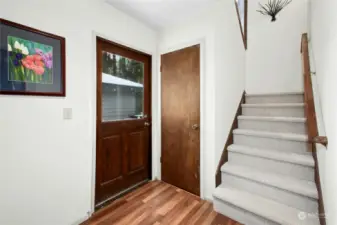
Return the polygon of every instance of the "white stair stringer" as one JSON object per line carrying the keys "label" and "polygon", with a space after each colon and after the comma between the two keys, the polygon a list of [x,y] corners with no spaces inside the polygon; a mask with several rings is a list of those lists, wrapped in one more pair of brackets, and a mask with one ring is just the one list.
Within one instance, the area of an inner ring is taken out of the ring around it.
{"label": "white stair stringer", "polygon": [[234,142],[235,144],[248,146],[260,148],[267,148],[275,150],[298,153],[308,154],[308,147],[307,143],[308,139],[307,135],[287,133],[271,132],[251,130],[237,129],[233,131],[234,137]]}
{"label": "white stair stringer", "polygon": [[235,165],[236,164],[227,163],[221,168],[222,174],[222,183],[227,186],[240,190],[246,191],[290,206],[301,210],[315,214],[318,212],[318,193],[314,182],[292,178],[292,177],[274,173],[262,171],[248,167]]}
{"label": "white stair stringer", "polygon": [[311,216],[312,214],[303,211],[254,194],[228,187],[224,185],[217,188],[216,189],[213,195],[214,199],[214,206],[216,211],[228,216],[233,219],[243,224],[252,225],[260,225],[264,224],[273,225],[277,224],[288,225],[319,225],[319,221],[317,217]]}
{"label": "white stair stringer", "polygon": [[307,125],[304,110],[305,105],[302,91],[293,93],[253,94],[246,94],[246,104],[242,104],[242,115],[238,116],[238,129],[233,131],[233,144],[228,147],[228,162],[221,167],[221,185],[215,189],[214,195],[214,207],[216,211],[243,224],[254,225],[270,224],[299,225],[319,225],[318,210],[318,193],[315,182],[315,162],[312,155],[308,148]]}

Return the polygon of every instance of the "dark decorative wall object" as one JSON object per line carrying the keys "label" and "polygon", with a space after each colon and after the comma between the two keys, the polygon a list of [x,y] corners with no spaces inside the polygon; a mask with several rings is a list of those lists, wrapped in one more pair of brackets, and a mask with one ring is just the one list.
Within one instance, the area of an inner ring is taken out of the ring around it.
{"label": "dark decorative wall object", "polygon": [[263,5],[259,3],[261,9],[257,11],[264,15],[268,15],[272,17],[272,22],[276,21],[276,15],[289,4],[293,1],[291,0],[269,0],[267,4]]}

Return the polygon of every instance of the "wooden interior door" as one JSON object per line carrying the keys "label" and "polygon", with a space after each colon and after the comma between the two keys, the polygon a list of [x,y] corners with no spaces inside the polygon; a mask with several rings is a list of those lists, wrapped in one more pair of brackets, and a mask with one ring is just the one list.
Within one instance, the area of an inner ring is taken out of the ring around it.
{"label": "wooden interior door", "polygon": [[119,195],[127,189],[150,179],[151,175],[151,168],[150,164],[151,152],[150,146],[151,132],[150,80],[151,56],[136,51],[99,38],[97,38],[97,130],[96,163],[96,194],[95,201],[97,206],[106,201]]}
{"label": "wooden interior door", "polygon": [[161,75],[162,105],[161,109],[162,119],[162,180],[200,196],[200,131],[199,127],[200,121],[200,46],[197,45],[166,54],[161,56]]}

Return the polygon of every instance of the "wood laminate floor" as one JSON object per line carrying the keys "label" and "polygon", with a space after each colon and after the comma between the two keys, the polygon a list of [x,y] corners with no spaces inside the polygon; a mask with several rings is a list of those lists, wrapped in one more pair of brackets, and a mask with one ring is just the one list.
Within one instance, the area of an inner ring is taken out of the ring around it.
{"label": "wood laminate floor", "polygon": [[215,212],[211,203],[203,200],[196,196],[178,188],[160,181],[152,181],[132,192],[95,213],[92,218],[81,224],[84,225],[110,225],[114,224],[123,225],[204,225],[240,225],[239,223],[232,220]]}

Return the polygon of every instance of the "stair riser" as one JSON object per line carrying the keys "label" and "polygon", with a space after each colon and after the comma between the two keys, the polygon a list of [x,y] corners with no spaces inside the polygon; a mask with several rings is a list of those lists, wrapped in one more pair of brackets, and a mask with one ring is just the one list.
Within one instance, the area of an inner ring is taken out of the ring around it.
{"label": "stair riser", "polygon": [[302,107],[283,107],[285,108],[279,107],[243,107],[243,115],[250,116],[269,116],[288,117],[304,117],[304,108]]}
{"label": "stair riser", "polygon": [[252,120],[243,120],[239,119],[239,128],[242,129],[248,129],[261,131],[278,132],[293,133],[302,134],[306,134],[306,128],[305,123],[295,122],[286,122],[272,121]]}
{"label": "stair riser", "polygon": [[239,145],[243,145],[247,146],[260,148],[265,149],[270,149],[282,151],[287,152],[291,152],[303,154],[307,154],[308,152],[308,147],[306,142],[293,141],[281,139],[267,138],[263,137],[253,136],[238,134],[234,134],[234,143]]}
{"label": "stair riser", "polygon": [[229,162],[233,164],[241,165],[243,166],[250,167],[264,171],[273,172],[306,180],[314,182],[314,168],[285,162],[273,160],[265,158],[257,157],[233,152],[229,151]]}
{"label": "stair riser", "polygon": [[232,219],[243,224],[252,225],[279,225],[279,224],[262,217],[240,208],[233,205],[217,198],[214,198],[214,207],[215,211]]}
{"label": "stair riser", "polygon": [[256,194],[260,196],[268,198],[286,205],[308,212],[317,213],[318,211],[318,204],[317,200],[291,192],[261,183],[251,180],[237,176],[222,172],[222,183],[230,187],[245,191]]}
{"label": "stair riser", "polygon": [[249,104],[256,104],[273,103],[302,103],[304,102],[304,98],[303,95],[284,95],[280,96],[246,96],[246,103]]}

